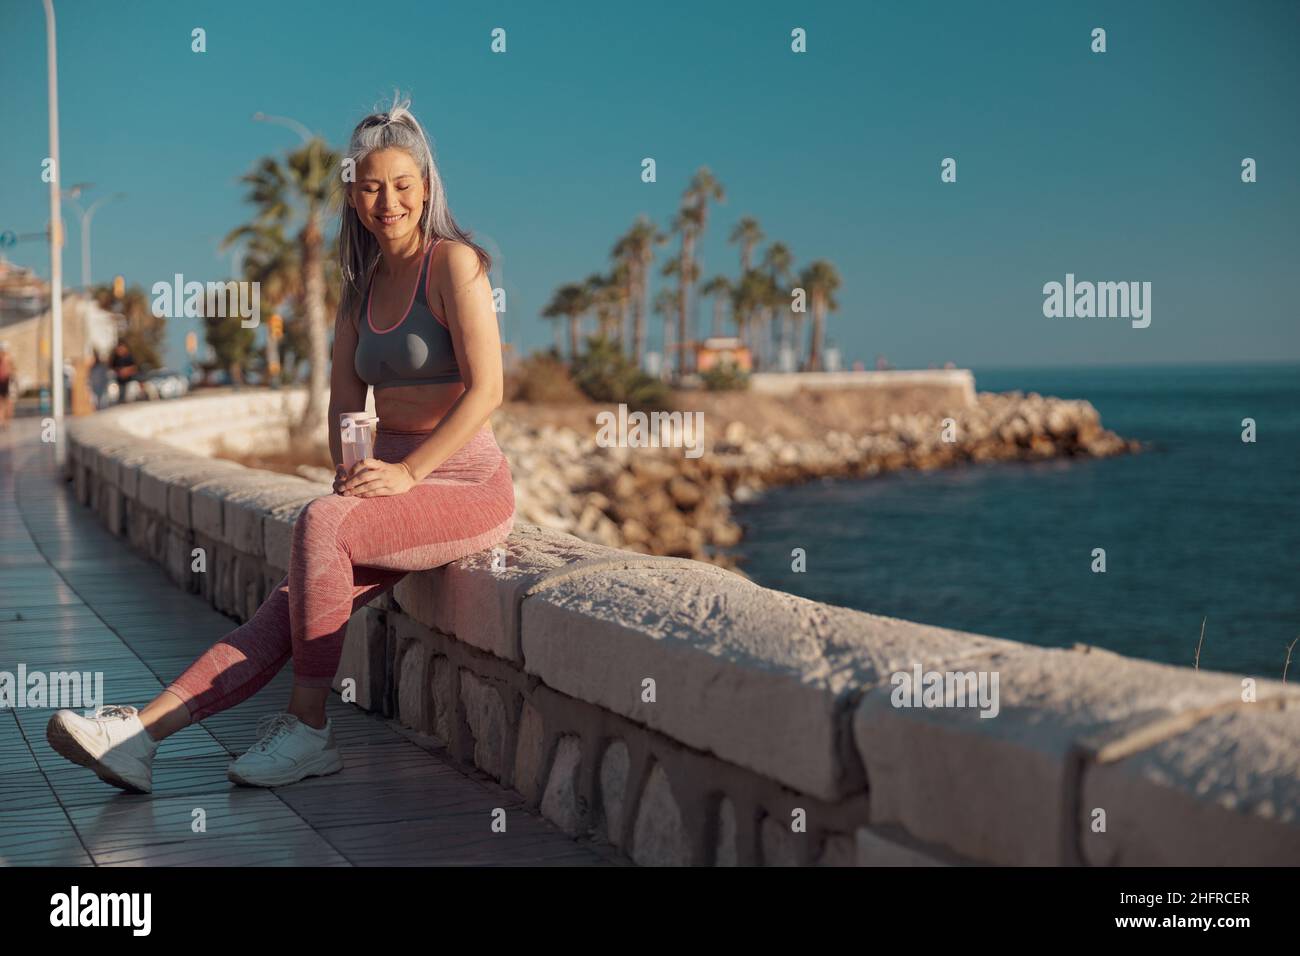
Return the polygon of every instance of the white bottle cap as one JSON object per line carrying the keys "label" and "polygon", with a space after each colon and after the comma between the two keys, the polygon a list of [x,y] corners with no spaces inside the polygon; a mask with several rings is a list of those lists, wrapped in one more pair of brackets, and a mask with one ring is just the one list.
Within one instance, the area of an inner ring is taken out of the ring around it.
{"label": "white bottle cap", "polygon": [[379,420],[375,414],[363,411],[359,412],[348,412],[340,413],[340,428],[346,428],[349,421],[352,423],[353,427],[373,424],[377,424]]}

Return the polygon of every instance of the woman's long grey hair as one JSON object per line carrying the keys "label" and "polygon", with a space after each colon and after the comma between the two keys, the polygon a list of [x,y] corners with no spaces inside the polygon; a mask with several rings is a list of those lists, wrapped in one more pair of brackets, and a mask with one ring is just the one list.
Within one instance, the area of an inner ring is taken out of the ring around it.
{"label": "woman's long grey hair", "polygon": [[[396,98],[389,110],[366,116],[353,130],[343,164],[354,169],[373,151],[398,147],[408,153],[421,171],[426,185],[426,200],[418,225],[425,247],[435,238],[453,239],[471,246],[477,254],[484,273],[491,269],[491,258],[485,249],[471,240],[470,234],[460,228],[452,216],[432,150],[423,129],[409,109],[409,101]],[[370,280],[381,255],[377,239],[361,223],[355,209],[341,200],[341,216],[338,246],[342,288],[339,300],[339,316],[355,321],[359,313],[362,290]],[[351,184],[343,181],[340,175],[340,201]]]}

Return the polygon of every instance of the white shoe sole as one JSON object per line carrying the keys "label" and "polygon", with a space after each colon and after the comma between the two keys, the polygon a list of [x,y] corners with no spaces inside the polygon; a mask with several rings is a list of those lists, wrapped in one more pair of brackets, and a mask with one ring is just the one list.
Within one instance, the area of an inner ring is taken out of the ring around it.
{"label": "white shoe sole", "polygon": [[[151,772],[139,759],[110,751],[96,758],[76,726],[65,721],[61,714],[56,713],[47,725],[46,739],[55,752],[74,763],[92,770],[102,780],[125,791],[135,793],[151,793]],[[112,758],[113,764],[108,763],[104,758]]]}
{"label": "white shoe sole", "polygon": [[266,787],[285,786],[313,776],[324,776],[341,771],[344,767],[341,755],[337,749],[321,751],[302,763],[284,768],[275,774],[257,775],[246,772],[242,774],[237,770],[233,762],[229,768],[227,775],[231,781],[245,786]]}

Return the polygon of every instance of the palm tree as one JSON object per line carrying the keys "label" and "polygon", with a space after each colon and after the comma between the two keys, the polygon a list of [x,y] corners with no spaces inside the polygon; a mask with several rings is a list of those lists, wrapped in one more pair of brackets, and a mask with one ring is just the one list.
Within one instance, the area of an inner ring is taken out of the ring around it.
{"label": "palm tree", "polygon": [[[260,306],[265,313],[283,312],[288,303],[301,303],[303,288],[300,249],[287,238],[279,224],[266,225],[247,225],[235,231],[248,241],[242,259],[242,279],[260,283]],[[286,323],[286,329],[290,329],[293,323]]]}
{"label": "palm tree", "polygon": [[771,311],[768,317],[771,325],[775,325],[778,348],[786,343],[788,319],[790,315],[790,271],[793,261],[792,253],[783,243],[775,242],[768,247],[763,256],[763,266],[772,281],[772,297],[769,307]]}
{"label": "palm tree", "polygon": [[283,162],[273,157],[266,157],[251,171],[240,178],[250,187],[246,198],[259,209],[253,223],[235,230],[224,241],[223,248],[250,236],[250,229],[278,227],[286,232],[297,225],[296,238],[299,246],[303,312],[308,324],[311,372],[307,404],[294,436],[316,441],[328,429],[326,396],[328,355],[327,292],[325,279],[324,240],[321,222],[339,162],[339,156],[319,137],[315,137],[286,156]]}
{"label": "palm tree", "polygon": [[626,264],[619,263],[609,275],[593,274],[586,279],[585,287],[591,309],[596,313],[598,334],[612,343],[617,342],[617,334],[627,298]]}
{"label": "palm tree", "polygon": [[556,290],[551,301],[542,312],[543,317],[557,319],[562,317],[568,320],[569,359],[571,363],[576,360],[578,353],[579,329],[581,317],[591,308],[591,297],[585,285],[576,283],[567,283]]}
{"label": "palm tree", "polygon": [[701,167],[696,173],[683,196],[681,208],[673,224],[673,230],[681,234],[680,266],[678,273],[678,343],[677,373],[679,377],[685,374],[687,331],[687,322],[689,311],[689,289],[698,276],[695,246],[707,227],[709,201],[723,202],[725,198],[723,187],[707,167]]}
{"label": "palm tree", "polygon": [[653,262],[655,247],[665,242],[667,238],[646,216],[641,215],[625,235],[617,241],[611,255],[618,261],[626,264],[632,317],[632,355],[637,368],[641,366],[644,344],[650,267]]}
{"label": "palm tree", "polygon": [[[698,278],[694,261],[694,247],[700,231],[701,216],[698,207],[684,204],[671,223],[670,230],[680,235],[680,246],[677,256],[667,262],[661,272],[663,276],[677,276],[676,296],[677,324],[676,340],[684,341],[686,336],[686,318],[688,306],[688,289],[693,278]],[[684,370],[682,353],[678,352],[676,371],[680,376]]]}
{"label": "palm tree", "polygon": [[[278,225],[249,225],[236,230],[228,240],[237,235],[246,240],[239,278],[260,283],[260,304],[265,313],[284,312],[284,337],[279,344],[280,359],[283,365],[283,376],[288,382],[296,381],[299,362],[310,359],[310,334],[302,317],[305,313],[303,273],[300,244],[288,238]],[[324,254],[326,299],[326,315],[336,313],[341,286],[337,256],[336,241],[332,241]]]}
{"label": "palm tree", "polygon": [[[680,356],[685,349],[687,340],[684,334],[684,329],[680,324],[681,290],[683,286],[693,286],[699,279],[699,264],[692,259],[686,265],[681,257],[668,260],[660,271],[662,276],[677,279],[676,290],[670,290],[670,295],[675,304],[675,314],[678,324],[678,329],[672,337],[673,347],[677,352],[678,356],[676,363],[679,375],[681,374],[682,360]],[[665,365],[671,365],[668,354],[668,336],[665,335]]]}
{"label": "palm tree", "polygon": [[653,310],[656,315],[663,316],[663,347],[664,359],[661,368],[661,375],[668,367],[668,354],[671,347],[672,329],[673,319],[677,312],[678,300],[677,293],[670,289],[661,289],[653,301]]}
{"label": "palm tree", "polygon": [[724,275],[716,275],[701,287],[700,291],[703,296],[713,296],[713,319],[710,333],[715,337],[723,334],[722,328],[724,301],[730,298],[732,293],[732,284]]}
{"label": "palm tree", "polygon": [[832,312],[839,308],[833,293],[839,288],[841,280],[834,266],[826,260],[817,260],[810,264],[801,275],[801,283],[811,299],[813,319],[812,338],[805,370],[810,371],[821,371],[821,347],[824,322],[827,312]]}
{"label": "palm tree", "polygon": [[741,251],[741,274],[748,272],[752,267],[752,253],[754,248],[765,238],[757,220],[747,216],[740,219],[733,229],[729,239],[730,243],[739,243]]}
{"label": "palm tree", "polygon": [[254,351],[255,330],[244,327],[238,311],[239,296],[228,284],[223,284],[214,296],[204,295],[199,305],[205,340],[211,348],[218,367],[225,369],[229,374],[231,383],[238,385],[244,383],[244,372]]}
{"label": "palm tree", "polygon": [[744,274],[732,293],[733,315],[738,334],[750,349],[757,363],[761,363],[762,356],[758,347],[760,340],[756,320],[772,299],[771,279],[768,274],[752,269]]}

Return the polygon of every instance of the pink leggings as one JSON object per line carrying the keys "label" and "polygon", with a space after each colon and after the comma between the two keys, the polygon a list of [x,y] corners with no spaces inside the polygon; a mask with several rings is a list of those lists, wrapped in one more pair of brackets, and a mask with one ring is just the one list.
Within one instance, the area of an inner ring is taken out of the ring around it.
{"label": "pink leggings", "polygon": [[[217,642],[165,689],[183,699],[195,722],[242,702],[270,681],[291,656],[295,685],[314,688],[331,688],[338,667],[347,623],[353,612],[398,583],[409,572],[437,567],[504,542],[513,527],[515,512],[511,469],[487,424],[443,464],[402,495],[363,498],[331,494],[312,500],[298,516],[294,529],[289,571],[250,619]],[[376,436],[374,457],[395,463],[416,447],[431,433],[381,429]]]}

